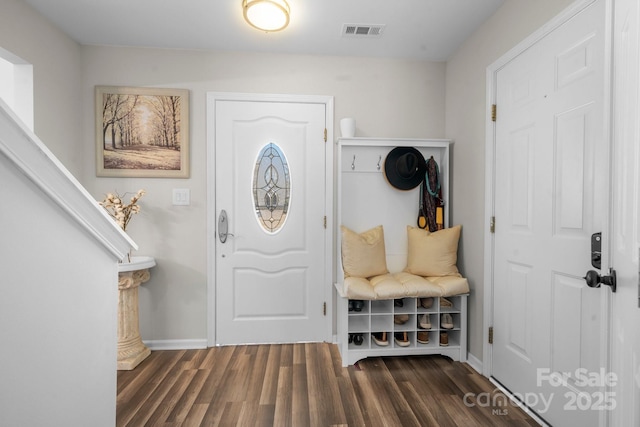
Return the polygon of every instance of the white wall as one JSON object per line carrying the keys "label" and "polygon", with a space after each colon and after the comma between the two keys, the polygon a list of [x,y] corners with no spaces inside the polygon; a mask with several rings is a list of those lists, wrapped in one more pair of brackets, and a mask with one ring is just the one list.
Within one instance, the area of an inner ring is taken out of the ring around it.
{"label": "white wall", "polygon": [[3,207],[0,211],[0,255],[2,276],[0,280],[0,341],[2,348],[0,359],[0,424],[4,426],[115,426],[117,315],[117,264],[114,256],[109,253],[76,222],[20,172],[4,155],[0,154],[0,181],[2,185]]}
{"label": "white wall", "polygon": [[[129,225],[128,231],[140,248],[139,253],[154,256],[159,264],[151,271],[152,279],[140,288],[140,324],[143,340],[205,340],[207,336],[206,170],[206,140],[205,95],[208,91],[261,93],[279,93],[335,96],[335,120],[349,116],[357,119],[357,136],[426,137],[444,137],[444,63],[361,58],[190,51],[84,46],[82,50],[83,66],[83,102],[86,107],[82,116],[84,142],[94,141],[94,85],[157,86],[189,89],[191,93],[191,178],[187,180],[111,178],[96,178],[95,173],[95,148],[90,144],[84,145],[84,161],[87,166],[81,181],[99,198],[109,191],[132,192],[144,187],[148,192],[141,201],[142,211]],[[172,188],[189,188],[191,192],[191,206],[171,206]]]}
{"label": "white wall", "polygon": [[469,352],[479,359],[482,359],[484,271],[484,236],[490,226],[484,223],[485,146],[486,94],[486,68],[513,47],[569,5],[572,0],[507,0],[499,10],[473,34],[447,63],[446,76],[446,137],[456,141],[453,149],[451,211],[453,215],[452,224],[463,224],[458,265],[463,273],[469,280],[472,291],[469,300]]}

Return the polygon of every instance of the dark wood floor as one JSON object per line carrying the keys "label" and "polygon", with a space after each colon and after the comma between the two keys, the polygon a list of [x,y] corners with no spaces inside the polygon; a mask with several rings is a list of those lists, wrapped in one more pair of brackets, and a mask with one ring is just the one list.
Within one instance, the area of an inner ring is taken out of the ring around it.
{"label": "dark wood floor", "polygon": [[535,422],[518,408],[506,402],[491,383],[466,364],[438,356],[371,358],[362,360],[355,366],[342,368],[338,348],[330,343],[218,347],[204,350],[156,351],[133,371],[118,371],[117,426],[124,426],[311,426],[466,426],[538,426]]}

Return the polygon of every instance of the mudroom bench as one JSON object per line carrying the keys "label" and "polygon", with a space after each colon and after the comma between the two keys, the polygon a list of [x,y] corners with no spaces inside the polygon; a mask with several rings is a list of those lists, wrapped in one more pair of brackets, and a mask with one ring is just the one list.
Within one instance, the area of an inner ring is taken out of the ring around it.
{"label": "mudroom bench", "polygon": [[[455,266],[427,266],[451,254],[455,263],[460,227],[448,228],[449,154],[450,141],[424,139],[360,138],[340,138],[338,142],[338,225],[336,232],[338,243],[336,298],[337,339],[344,367],[367,357],[438,354],[447,356],[454,360],[465,361],[467,354],[467,300],[469,289],[467,279],[461,276]],[[430,233],[417,227],[417,221],[421,188],[401,189],[390,180],[385,169],[385,161],[392,151],[399,147],[410,147],[418,151],[426,159],[434,158],[439,168],[441,193],[443,230]]]}

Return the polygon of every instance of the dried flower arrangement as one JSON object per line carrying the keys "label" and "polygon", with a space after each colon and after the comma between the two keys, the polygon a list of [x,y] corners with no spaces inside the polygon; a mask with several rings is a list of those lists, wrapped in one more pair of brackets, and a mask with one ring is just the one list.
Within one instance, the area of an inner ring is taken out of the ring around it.
{"label": "dried flower arrangement", "polygon": [[127,226],[133,215],[140,212],[140,206],[136,204],[140,198],[145,194],[145,190],[141,189],[130,199],[130,203],[126,206],[123,202],[123,198],[129,193],[126,193],[122,196],[116,193],[108,193],[103,201],[99,202],[107,211],[111,217],[113,217],[121,228],[126,231]]}

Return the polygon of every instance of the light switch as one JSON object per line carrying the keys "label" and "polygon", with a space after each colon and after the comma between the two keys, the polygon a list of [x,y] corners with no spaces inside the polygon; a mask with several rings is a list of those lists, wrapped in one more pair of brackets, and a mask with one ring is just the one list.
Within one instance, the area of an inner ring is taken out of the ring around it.
{"label": "light switch", "polygon": [[183,206],[187,206],[190,205],[190,190],[188,189],[173,189],[173,205]]}

